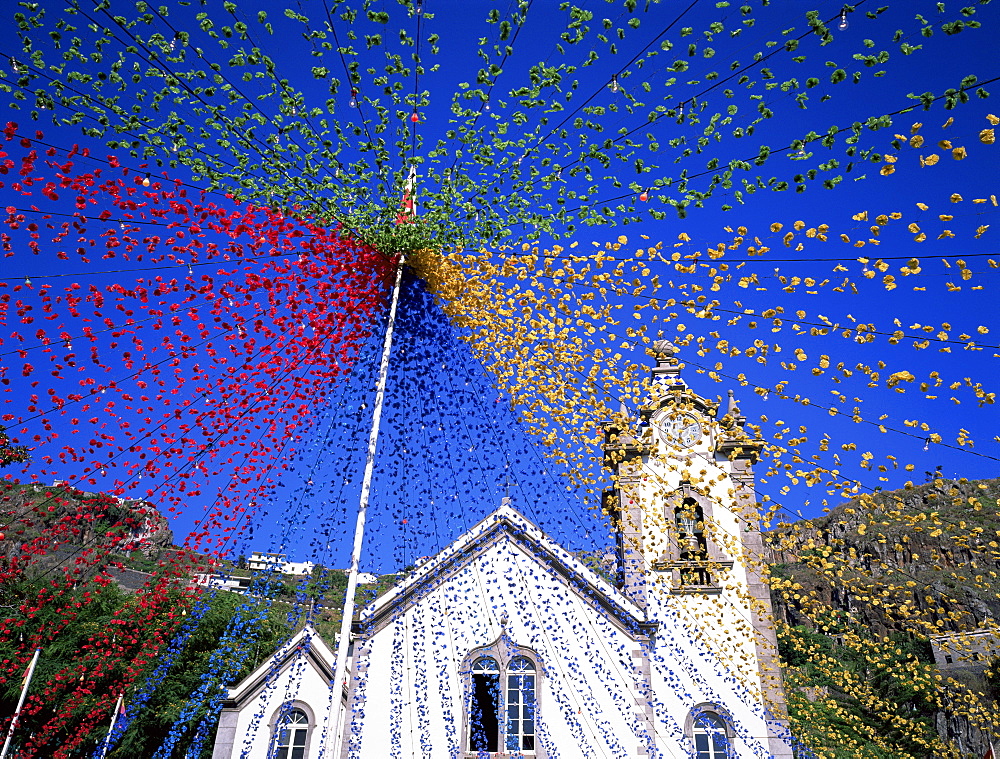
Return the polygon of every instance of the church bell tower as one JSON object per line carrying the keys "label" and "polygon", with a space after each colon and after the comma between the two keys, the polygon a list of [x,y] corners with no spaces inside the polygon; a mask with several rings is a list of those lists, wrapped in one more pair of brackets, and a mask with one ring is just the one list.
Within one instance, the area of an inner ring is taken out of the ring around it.
{"label": "church bell tower", "polygon": [[615,486],[604,493],[604,508],[616,525],[619,588],[646,612],[649,621],[691,620],[698,643],[708,648],[726,671],[733,673],[771,717],[767,736],[760,736],[775,757],[792,757],[783,726],[787,724],[787,711],[779,666],[770,593],[764,578],[764,547],[759,525],[753,469],[764,441],[751,436],[731,390],[724,404],[701,397],[685,383],[676,346],[660,339],[651,346],[657,365],[651,369],[649,400],[632,420],[605,427],[604,461],[613,473]]}

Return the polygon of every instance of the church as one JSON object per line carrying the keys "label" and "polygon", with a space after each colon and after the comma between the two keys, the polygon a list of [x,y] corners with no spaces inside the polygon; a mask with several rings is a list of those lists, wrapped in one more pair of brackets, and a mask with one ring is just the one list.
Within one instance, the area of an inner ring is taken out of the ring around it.
{"label": "church", "polygon": [[345,683],[333,683],[334,653],[313,629],[307,625],[258,669],[226,693],[212,759],[475,759],[613,757],[792,758],[796,743],[789,733],[768,588],[764,580],[753,470],[761,442],[750,437],[733,395],[723,404],[701,397],[685,383],[674,345],[655,342],[649,401],[628,424],[606,424],[604,454],[614,485],[604,493],[603,506],[617,528],[616,577],[609,580],[551,539],[507,502],[362,610]]}

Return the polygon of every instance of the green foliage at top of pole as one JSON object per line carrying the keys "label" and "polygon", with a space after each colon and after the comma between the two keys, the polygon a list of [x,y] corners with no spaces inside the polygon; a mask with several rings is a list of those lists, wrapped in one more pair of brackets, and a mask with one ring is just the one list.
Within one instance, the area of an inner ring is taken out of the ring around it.
{"label": "green foliage at top of pole", "polygon": [[[459,35],[414,2],[388,13],[367,2],[299,5],[279,16],[228,1],[213,9],[140,3],[129,13],[111,3],[72,3],[58,10],[27,2],[12,16],[21,51],[0,62],[0,90],[13,114],[76,128],[144,167],[186,168],[200,185],[256,204],[292,209],[316,219],[344,223],[357,213],[375,218],[398,191],[410,166],[421,172],[420,213],[439,212],[442,242],[516,243],[541,232],[560,240],[583,226],[619,225],[685,215],[714,197],[726,208],[757,192],[831,188],[880,164],[896,116],[940,102],[949,110],[990,94],[973,73],[923,94],[886,95],[880,112],[860,118],[828,109],[806,110],[836,98],[852,100],[851,85],[877,86],[894,66],[906,67],[933,42],[980,33],[982,9],[941,7],[934,19],[907,13],[901,29],[886,28],[888,5],[866,9],[847,5],[830,19],[767,2],[678,8],[629,0],[606,20],[585,8],[562,3],[557,14],[522,0],[504,10],[483,7],[479,25],[470,16]],[[546,33],[545,59],[533,58],[536,26]],[[452,58],[459,43],[466,43],[469,63],[456,65]],[[848,16],[853,30],[865,25],[870,38],[844,32]]]}

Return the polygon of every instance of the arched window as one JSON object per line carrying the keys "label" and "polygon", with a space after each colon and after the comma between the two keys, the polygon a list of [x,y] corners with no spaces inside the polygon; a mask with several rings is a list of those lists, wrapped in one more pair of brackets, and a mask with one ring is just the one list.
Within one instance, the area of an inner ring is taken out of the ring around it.
{"label": "arched window", "polygon": [[[703,509],[697,501],[691,498],[685,498],[675,509],[675,520],[680,550],[680,560],[684,562],[706,562],[708,558],[707,541],[705,530],[705,519]],[[692,566],[681,570],[681,584],[686,585],[709,585],[708,569],[703,566]]]}
{"label": "arched window", "polygon": [[538,668],[534,659],[515,647],[497,645],[478,652],[468,670],[469,697],[466,724],[467,756],[477,757],[502,752],[519,756],[535,756],[538,751],[536,743],[538,691]]}
{"label": "arched window", "polygon": [[693,717],[692,736],[695,750],[695,759],[729,759],[733,755],[730,749],[730,740],[725,722],[719,714],[709,711],[701,711]]}
{"label": "arched window", "polygon": [[526,657],[519,656],[512,659],[507,666],[507,712],[506,751],[535,751],[535,695],[536,669],[534,663]]}
{"label": "arched window", "polygon": [[293,708],[280,717],[275,727],[274,759],[305,759],[307,743],[309,732],[309,717],[300,709]]}
{"label": "arched window", "polygon": [[497,752],[499,735],[500,669],[498,662],[491,657],[480,657],[473,664],[471,672],[472,686],[469,720],[469,750],[476,752]]}

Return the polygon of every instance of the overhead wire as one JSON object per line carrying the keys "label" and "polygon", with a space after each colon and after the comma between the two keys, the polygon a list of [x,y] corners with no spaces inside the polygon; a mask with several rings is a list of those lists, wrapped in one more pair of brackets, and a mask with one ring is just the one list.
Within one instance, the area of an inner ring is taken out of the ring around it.
{"label": "overhead wire", "polygon": [[[978,81],[974,84],[966,86],[959,86],[958,91],[962,93],[977,89],[988,84],[1000,81],[1000,75],[984,81]],[[634,192],[595,200],[593,204],[604,203],[609,203],[634,197]],[[709,169],[684,176],[685,182],[715,173],[725,169]],[[734,159],[729,162],[728,167],[733,168],[735,164],[751,164],[759,157],[759,153],[753,156],[748,156],[742,159]],[[854,124],[837,128],[822,136],[823,138],[839,135],[854,129]],[[922,106],[913,105],[883,114],[889,117],[911,112]],[[574,208],[565,210],[565,214],[571,214],[590,207],[578,206]],[[784,147],[775,149],[772,154],[794,149],[794,145],[790,144]],[[942,94],[935,97],[931,103],[950,98],[951,94]],[[521,226],[527,226],[528,222],[517,222]]]}
{"label": "overhead wire", "polygon": [[[698,0],[695,0],[678,16],[611,79],[613,83],[617,84],[617,75],[622,73],[647,51],[658,40],[665,34],[689,11],[697,4]],[[556,133],[575,115],[603,91],[603,87],[594,92],[583,104],[579,105],[543,138],[539,142],[543,142]],[[622,135],[619,139],[626,139],[637,132],[646,129],[671,112],[657,112],[652,119],[645,122],[642,126],[636,127]],[[787,50],[786,46],[781,46],[759,59],[741,69],[739,73],[756,67],[772,56]],[[610,202],[633,196],[627,195],[603,200],[595,200],[594,205],[604,202]],[[580,158],[560,167],[560,171],[564,171],[579,163]],[[719,84],[715,84],[693,97],[696,99],[715,88]],[[810,29],[798,38],[800,40],[816,33],[814,29]],[[573,213],[580,208],[568,210],[567,213]],[[855,5],[860,5],[868,0],[861,0]],[[828,21],[836,20],[839,14]]]}
{"label": "overhead wire", "polygon": [[[206,109],[211,110],[208,104],[200,94],[190,87],[185,77],[179,76],[169,69],[167,65],[159,62],[159,57],[149,49],[145,42],[136,37],[125,25],[118,24],[105,4],[100,4],[98,0],[92,0],[95,4],[95,10],[99,10],[126,33],[138,47],[146,52],[145,56],[135,53],[149,65],[156,67],[166,76],[170,76],[178,82],[194,100],[201,103]],[[269,123],[277,129],[278,125],[274,119],[266,113],[252,100],[246,97],[237,85],[221,74],[232,89],[239,93],[241,97]],[[223,119],[231,134],[236,135],[245,135],[247,130],[241,130],[220,111],[217,115]],[[130,48],[123,42],[106,26],[104,31],[121,44],[123,48]],[[78,8],[82,15],[97,25],[97,21]],[[259,152],[260,158],[265,158],[265,152]],[[266,143],[259,141],[262,146]],[[297,148],[302,149],[296,142]],[[310,198],[315,202],[316,198]]]}
{"label": "overhead wire", "polygon": [[[256,404],[260,402],[268,393],[260,393],[254,401],[246,407],[228,427],[217,433],[214,439],[210,438],[206,445],[205,453],[214,446],[218,441],[238,423],[239,419],[248,415]],[[67,564],[78,555],[103,538],[103,536],[95,534],[90,542],[85,542],[76,548],[71,554],[42,573],[39,577],[44,577]],[[288,376],[296,369],[300,369],[302,374],[310,370],[307,362],[301,366],[290,363],[283,372]],[[162,490],[174,479],[181,476],[182,470],[176,470],[156,488]],[[144,467],[145,470],[154,461],[171,453],[172,449],[155,454]],[[205,504],[204,513],[207,517],[211,510],[219,506],[218,498],[213,503]],[[140,442],[161,430],[160,426],[156,425],[142,438],[137,442]],[[256,489],[262,488],[266,482],[266,476],[272,470],[268,469],[263,472],[260,477],[261,483]],[[185,466],[192,469],[196,467],[201,456],[197,456]],[[294,439],[290,436],[283,436],[282,450]],[[219,492],[225,492],[232,483],[236,471],[240,468],[236,467],[230,478],[230,483]],[[133,474],[126,479],[121,481],[122,486],[137,478],[137,474]],[[128,452],[125,448],[106,463],[111,463],[116,459]],[[280,381],[285,378],[279,376],[268,389],[277,388]],[[220,550],[224,550],[224,546],[232,537],[231,530],[225,538],[223,545]],[[258,440],[267,433],[266,427],[258,436]],[[198,418],[206,416],[209,412],[204,412]],[[248,508],[240,516],[250,513]],[[135,442],[129,450],[135,447]],[[56,496],[50,496],[49,501]],[[43,501],[42,506],[48,501]]]}
{"label": "overhead wire", "polygon": [[[65,83],[59,81],[42,69],[36,69],[32,75],[36,77],[43,77],[53,84],[58,83],[62,91],[67,90],[89,102],[95,100],[105,107],[110,105],[100,98],[74,88]],[[235,170],[239,168],[236,164],[230,163],[213,154],[211,156],[195,147],[196,152],[219,161],[223,165]],[[26,93],[34,94],[28,87],[17,82],[5,78],[2,80]],[[138,141],[146,141],[144,135],[124,130],[118,134],[128,135]],[[107,126],[96,117],[86,112],[82,116],[104,127]],[[53,100],[53,104],[71,111],[72,107],[65,102]],[[147,143],[151,147],[152,143]]]}
{"label": "overhead wire", "polygon": [[[914,433],[904,430],[887,426],[877,421],[867,420],[857,414],[842,412],[835,408],[813,403],[807,399],[803,398],[797,399],[775,388],[763,388],[783,400],[790,400],[800,404],[817,408],[833,416],[842,416],[853,420],[860,419],[862,423],[878,428],[884,428],[888,431],[901,435],[921,440],[927,440],[927,435]],[[934,444],[945,448],[986,459],[1000,461],[1000,457],[981,453],[965,446],[955,446],[942,442]],[[600,388],[596,381],[587,376],[578,367],[574,367],[573,371],[581,376],[581,380]],[[626,337],[621,339],[637,348],[643,345],[638,341],[632,340]],[[701,367],[693,362],[685,360],[686,363]],[[706,372],[716,370],[705,368]],[[730,376],[717,372],[722,376]],[[605,387],[604,392],[608,392]]]}
{"label": "overhead wire", "polygon": [[[231,422],[228,427],[220,431],[216,431],[214,440],[210,439],[203,454],[199,454],[193,461],[189,462],[189,467],[196,467],[199,463],[202,456],[205,453],[229,431],[239,422],[239,419],[249,414],[255,404],[260,402],[265,396],[270,395],[270,388],[276,388],[283,378],[280,376],[272,380],[271,384],[264,392],[259,394],[256,400],[237,416],[237,419]],[[103,392],[104,388],[99,387],[95,387],[90,394],[68,402],[69,403],[78,402],[93,399],[98,392]],[[162,425],[156,424],[151,427],[146,433],[144,438],[140,438],[138,442],[162,431]],[[63,411],[66,404],[62,404],[47,412],[42,412],[34,417],[21,418],[19,422],[20,423],[42,416],[55,410]],[[267,350],[269,346],[281,339],[282,335],[279,333],[273,338],[271,342],[263,346],[258,351],[258,355]],[[123,448],[117,455],[113,456],[111,460],[102,464],[102,467],[106,467],[110,463],[124,455],[127,451]],[[158,487],[162,488],[174,478],[180,476],[180,472],[175,471],[166,481]],[[148,370],[150,366],[146,366],[137,372],[129,376],[136,377]],[[242,329],[238,324],[234,327],[228,328],[227,334],[233,334],[235,330]],[[128,478],[122,482],[127,483],[141,474],[134,473]],[[286,374],[290,372],[295,368],[295,364],[289,364],[285,370]],[[200,344],[206,343],[216,337],[211,335],[202,340]],[[118,379],[112,381],[109,387],[117,386],[122,380]],[[159,364],[173,360],[169,355],[158,363]],[[127,450],[133,450],[138,443],[134,440]],[[309,364],[307,361],[303,366],[302,371],[304,372],[309,370]],[[160,457],[173,448],[155,455],[153,460]],[[203,412],[197,419],[205,418],[210,412]],[[152,460],[144,465],[143,470],[148,470]],[[267,432],[266,427],[261,434],[262,437]],[[321,349],[323,346],[314,346],[314,349]],[[285,437],[286,444],[290,438]],[[206,391],[203,397],[208,395]]]}
{"label": "overhead wire", "polygon": [[[685,308],[702,310],[763,319],[777,318],[784,322],[830,330],[830,335],[835,331],[877,335],[887,337],[934,343],[959,345],[967,349],[991,348],[1000,349],[1000,344],[993,344],[942,338],[929,333],[917,334],[904,334],[897,337],[896,333],[859,326],[852,326],[836,322],[812,322],[798,317],[793,318],[784,311],[776,311],[772,318],[751,309],[736,310],[714,305],[710,307],[696,303],[693,299],[686,301],[676,298],[660,298],[655,296],[640,294],[630,294],[630,297],[653,302],[667,303],[672,301],[674,306]],[[536,274],[539,279],[549,279],[557,283],[565,278]],[[596,290],[600,290],[598,286],[580,282],[574,282],[574,285]],[[632,341],[635,348],[641,344],[637,341]],[[992,253],[983,255],[997,255]]]}

